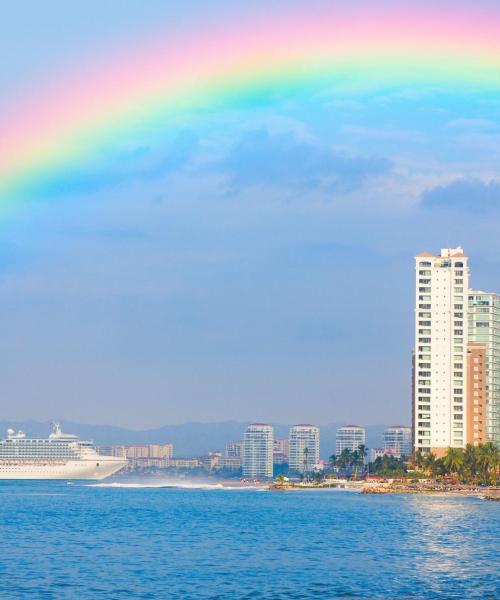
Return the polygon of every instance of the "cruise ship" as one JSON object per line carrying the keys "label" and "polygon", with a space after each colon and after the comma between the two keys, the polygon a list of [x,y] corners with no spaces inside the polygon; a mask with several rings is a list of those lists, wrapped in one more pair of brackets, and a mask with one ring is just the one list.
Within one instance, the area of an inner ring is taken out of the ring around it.
{"label": "cruise ship", "polygon": [[126,458],[99,455],[92,442],[80,440],[79,436],[63,433],[58,423],[54,423],[52,432],[48,438],[38,439],[30,439],[21,431],[8,430],[6,439],[0,439],[0,479],[36,480],[51,479],[101,480],[117,472],[127,464]]}

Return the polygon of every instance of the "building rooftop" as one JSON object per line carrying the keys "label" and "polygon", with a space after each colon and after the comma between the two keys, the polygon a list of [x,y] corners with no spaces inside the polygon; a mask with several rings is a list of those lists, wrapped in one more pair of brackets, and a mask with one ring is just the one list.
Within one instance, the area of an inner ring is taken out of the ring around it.
{"label": "building rooftop", "polygon": [[424,251],[416,255],[416,258],[422,258],[426,257],[431,258],[442,258],[465,257],[464,252],[461,246],[456,247],[458,248],[441,248],[439,255],[434,254]]}

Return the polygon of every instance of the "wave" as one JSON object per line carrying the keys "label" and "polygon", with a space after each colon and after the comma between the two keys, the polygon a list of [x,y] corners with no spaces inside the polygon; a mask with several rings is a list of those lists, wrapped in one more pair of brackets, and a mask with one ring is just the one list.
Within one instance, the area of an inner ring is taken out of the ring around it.
{"label": "wave", "polygon": [[131,482],[127,483],[121,482],[111,482],[109,483],[103,483],[85,484],[85,487],[110,488],[125,489],[159,489],[164,488],[187,489],[218,490],[244,491],[248,490],[259,491],[266,491],[268,487],[240,486],[229,486],[218,483],[217,484],[201,483],[169,482],[143,483]]}

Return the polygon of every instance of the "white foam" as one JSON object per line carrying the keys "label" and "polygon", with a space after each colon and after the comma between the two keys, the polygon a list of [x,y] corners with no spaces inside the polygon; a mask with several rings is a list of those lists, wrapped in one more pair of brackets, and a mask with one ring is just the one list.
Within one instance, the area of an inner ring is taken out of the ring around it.
{"label": "white foam", "polygon": [[238,491],[242,490],[267,491],[267,487],[241,486],[225,486],[220,483],[215,484],[201,483],[169,482],[147,483],[131,483],[114,482],[112,483],[105,483],[85,484],[85,487],[110,488],[125,489],[158,489],[165,488],[188,489],[217,490],[227,490]]}

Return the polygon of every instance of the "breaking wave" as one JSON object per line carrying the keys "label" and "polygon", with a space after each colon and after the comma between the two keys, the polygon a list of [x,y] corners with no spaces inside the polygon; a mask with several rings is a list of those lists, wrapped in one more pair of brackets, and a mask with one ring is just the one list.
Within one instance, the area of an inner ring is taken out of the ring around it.
{"label": "breaking wave", "polygon": [[215,484],[203,483],[168,482],[143,483],[131,482],[127,483],[123,482],[112,482],[108,483],[103,483],[85,484],[85,487],[134,489],[146,489],[165,488],[186,489],[219,490],[257,490],[262,491],[268,489],[264,487],[246,486],[238,486],[224,485],[220,483]]}

